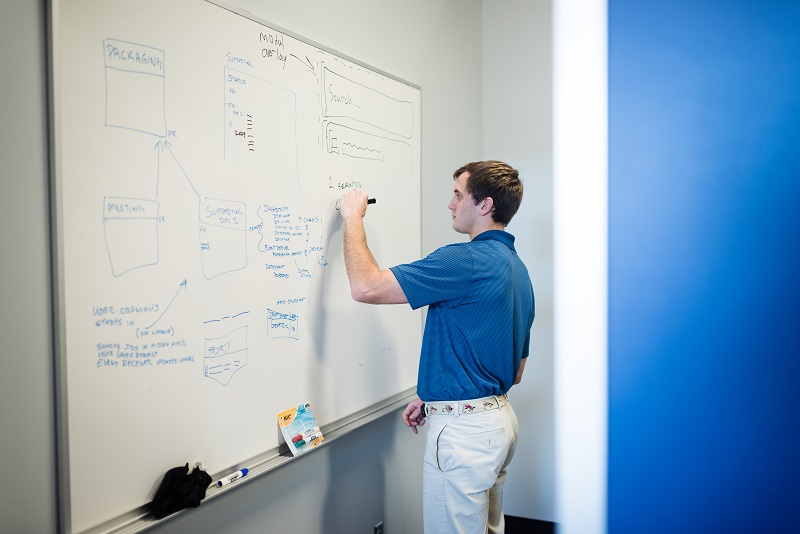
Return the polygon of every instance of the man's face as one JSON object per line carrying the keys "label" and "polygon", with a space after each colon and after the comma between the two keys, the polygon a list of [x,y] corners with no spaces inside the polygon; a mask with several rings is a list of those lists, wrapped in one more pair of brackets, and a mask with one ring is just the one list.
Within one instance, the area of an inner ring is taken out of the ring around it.
{"label": "man's face", "polygon": [[471,234],[479,217],[479,208],[475,205],[472,195],[467,192],[467,180],[470,173],[464,172],[456,179],[454,187],[454,194],[448,206],[452,213],[453,225],[453,229],[460,233]]}

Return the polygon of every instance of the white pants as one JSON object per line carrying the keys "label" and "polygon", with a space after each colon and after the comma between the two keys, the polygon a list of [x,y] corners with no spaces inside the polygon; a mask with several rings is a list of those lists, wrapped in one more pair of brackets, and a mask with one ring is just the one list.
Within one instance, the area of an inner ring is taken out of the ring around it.
{"label": "white pants", "polygon": [[511,403],[496,410],[455,416],[451,415],[432,415],[427,417],[426,447],[423,468],[423,514],[424,530],[426,534],[500,534],[504,532],[504,520],[502,506],[503,487],[506,474],[506,468],[513,456],[518,438],[518,422]]}

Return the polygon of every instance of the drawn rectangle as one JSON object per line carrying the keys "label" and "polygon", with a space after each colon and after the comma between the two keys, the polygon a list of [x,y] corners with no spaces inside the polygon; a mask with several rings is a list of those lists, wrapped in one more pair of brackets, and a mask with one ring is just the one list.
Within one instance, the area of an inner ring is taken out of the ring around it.
{"label": "drawn rectangle", "polygon": [[151,47],[106,38],[104,42],[105,76],[105,125],[139,131],[159,136],[166,136],[164,85],[164,52]]}
{"label": "drawn rectangle", "polygon": [[157,202],[150,200],[121,197],[106,197],[104,201],[103,223],[105,242],[113,273],[115,277],[138,267],[157,264],[159,258],[158,245],[158,220],[159,206]]}
{"label": "drawn rectangle", "polygon": [[246,238],[245,227],[246,207],[242,202],[225,200],[205,198],[201,210],[201,218],[200,229],[201,241],[200,245],[203,270],[206,278],[210,279],[224,273],[243,269],[247,264]]}
{"label": "drawn rectangle", "polygon": [[283,313],[272,310],[268,310],[268,339],[287,338],[298,339],[298,315],[291,313]]}
{"label": "drawn rectangle", "polygon": [[217,381],[223,385],[227,385],[235,373],[247,364],[247,326],[242,326],[224,336],[217,338],[206,338],[205,342],[203,367],[205,376]]}
{"label": "drawn rectangle", "polygon": [[326,117],[348,117],[373,126],[385,132],[391,133],[409,139],[413,133],[413,104],[409,101],[397,100],[381,92],[353,81],[333,71],[327,67],[323,67],[324,83],[324,112]]}

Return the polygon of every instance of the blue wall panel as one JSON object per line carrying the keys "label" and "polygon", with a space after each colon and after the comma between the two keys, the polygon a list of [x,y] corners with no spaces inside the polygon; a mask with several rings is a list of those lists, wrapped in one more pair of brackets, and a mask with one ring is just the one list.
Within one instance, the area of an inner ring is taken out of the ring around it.
{"label": "blue wall panel", "polygon": [[658,1],[609,0],[609,444],[608,527],[609,533],[712,532],[800,532],[800,355],[800,1]]}

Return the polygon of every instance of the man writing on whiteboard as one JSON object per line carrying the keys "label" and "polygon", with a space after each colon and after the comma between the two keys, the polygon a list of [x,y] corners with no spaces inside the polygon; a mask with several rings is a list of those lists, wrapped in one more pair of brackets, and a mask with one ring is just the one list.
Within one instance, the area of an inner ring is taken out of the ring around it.
{"label": "man writing on whiteboard", "polygon": [[504,231],[522,201],[523,187],[517,171],[503,162],[486,161],[467,164],[454,172],[454,195],[448,206],[451,211],[454,231],[469,235],[471,241],[444,246],[419,261],[381,270],[368,249],[363,221],[367,208],[367,194],[358,189],[347,192],[340,200],[340,212],[344,222],[344,258],[352,296],[356,301],[374,304],[409,303],[413,309],[429,305],[421,350],[416,398],[403,412],[404,423],[415,432],[429,420],[423,469],[423,520],[426,534],[458,532],[503,532],[502,491],[508,464],[515,451],[518,435],[518,421],[505,393],[521,380],[530,344],[530,332],[534,316],[534,294],[527,270],[514,249],[514,236]]}

